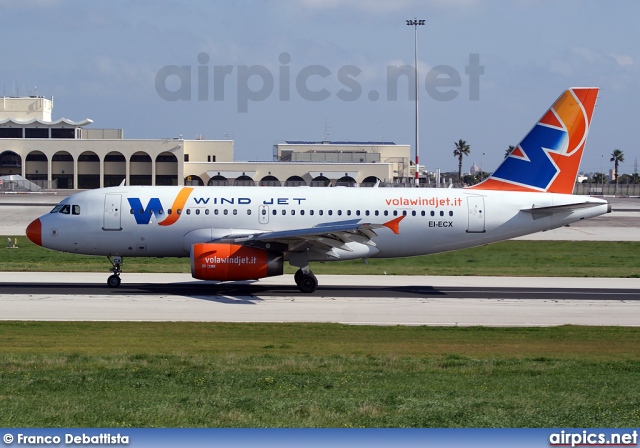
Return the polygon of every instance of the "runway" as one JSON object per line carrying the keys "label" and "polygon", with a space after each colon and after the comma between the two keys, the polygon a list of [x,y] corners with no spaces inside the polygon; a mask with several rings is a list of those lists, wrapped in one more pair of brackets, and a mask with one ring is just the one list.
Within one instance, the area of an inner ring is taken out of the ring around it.
{"label": "runway", "polygon": [[124,321],[287,322],[330,322],[350,324],[388,325],[499,326],[606,325],[640,326],[640,279],[447,277],[385,276],[320,276],[321,285],[314,294],[299,293],[290,275],[251,282],[221,283],[195,281],[187,274],[123,274],[123,285],[116,289],[106,287],[106,273],[0,273],[0,307],[3,320]]}

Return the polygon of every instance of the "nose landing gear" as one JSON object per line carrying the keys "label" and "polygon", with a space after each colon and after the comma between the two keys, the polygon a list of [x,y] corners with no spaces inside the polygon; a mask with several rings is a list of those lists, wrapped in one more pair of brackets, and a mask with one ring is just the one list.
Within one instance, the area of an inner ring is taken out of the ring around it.
{"label": "nose landing gear", "polygon": [[113,261],[109,255],[108,258],[112,265],[111,271],[113,272],[113,275],[109,276],[107,281],[107,285],[112,288],[120,287],[121,281],[120,277],[121,271],[121,267],[123,260],[121,256],[113,256]]}

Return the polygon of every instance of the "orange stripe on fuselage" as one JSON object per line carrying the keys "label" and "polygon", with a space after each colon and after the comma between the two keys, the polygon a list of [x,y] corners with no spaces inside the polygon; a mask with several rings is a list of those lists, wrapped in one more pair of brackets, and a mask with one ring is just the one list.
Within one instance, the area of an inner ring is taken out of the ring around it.
{"label": "orange stripe on fuselage", "polygon": [[498,190],[507,191],[532,192],[540,192],[540,190],[535,189],[520,185],[509,183],[502,180],[497,180],[490,177],[481,182],[480,183],[466,188],[469,189]]}
{"label": "orange stripe on fuselage", "polygon": [[174,202],[172,206],[172,214],[167,216],[167,218],[157,224],[164,226],[168,226],[174,224],[179,218],[181,216],[178,212],[178,210],[182,210],[184,207],[188,198],[193,190],[193,188],[189,187],[183,187],[180,191]]}

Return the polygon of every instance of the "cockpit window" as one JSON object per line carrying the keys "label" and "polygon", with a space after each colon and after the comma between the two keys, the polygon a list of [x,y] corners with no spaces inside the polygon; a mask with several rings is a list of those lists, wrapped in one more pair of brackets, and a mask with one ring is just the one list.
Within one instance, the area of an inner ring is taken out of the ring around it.
{"label": "cockpit window", "polygon": [[78,205],[72,205],[72,214],[75,215],[80,215],[80,206]]}
{"label": "cockpit window", "polygon": [[63,206],[63,205],[58,204],[60,205],[57,205],[52,209],[50,213],[58,213]]}
{"label": "cockpit window", "polygon": [[71,206],[67,204],[66,204],[64,205],[63,205],[59,212],[59,213],[66,214],[70,214],[71,208]]}

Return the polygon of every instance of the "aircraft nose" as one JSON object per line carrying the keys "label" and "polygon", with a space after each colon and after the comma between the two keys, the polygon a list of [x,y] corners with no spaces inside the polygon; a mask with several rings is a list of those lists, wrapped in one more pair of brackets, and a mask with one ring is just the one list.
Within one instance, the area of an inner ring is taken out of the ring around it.
{"label": "aircraft nose", "polygon": [[42,247],[42,224],[39,218],[29,224],[26,230],[26,234],[29,240],[38,245]]}

